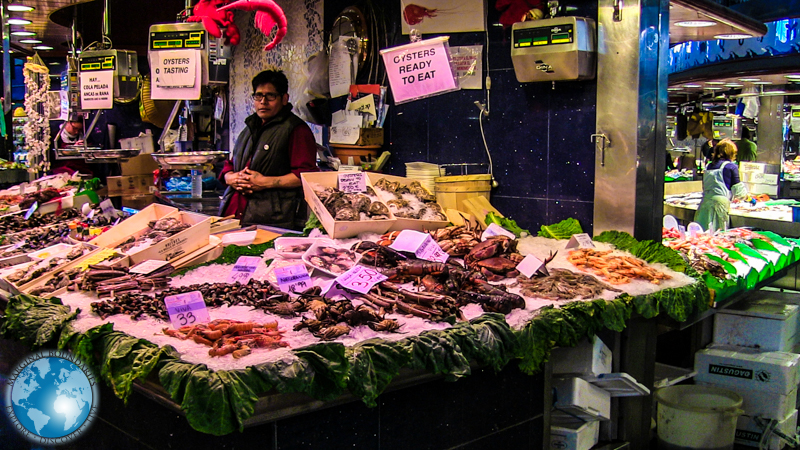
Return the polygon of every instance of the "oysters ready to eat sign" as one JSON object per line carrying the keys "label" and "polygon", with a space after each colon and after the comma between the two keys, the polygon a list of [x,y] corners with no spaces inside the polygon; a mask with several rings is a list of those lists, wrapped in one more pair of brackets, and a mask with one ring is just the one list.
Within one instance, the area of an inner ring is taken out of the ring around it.
{"label": "oysters ready to eat sign", "polygon": [[457,90],[459,89],[458,80],[452,65],[447,43],[449,38],[445,36],[424,40],[387,49],[380,50],[383,59],[395,102],[399,104],[414,100]]}

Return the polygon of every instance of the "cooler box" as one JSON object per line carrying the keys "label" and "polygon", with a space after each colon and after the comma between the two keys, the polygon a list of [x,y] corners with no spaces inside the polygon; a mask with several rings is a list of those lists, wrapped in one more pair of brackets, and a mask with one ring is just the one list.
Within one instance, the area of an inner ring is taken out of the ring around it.
{"label": "cooler box", "polygon": [[[764,431],[756,422],[753,417],[747,415],[743,415],[738,418],[734,442],[741,445],[758,448]],[[797,422],[797,410],[794,411],[774,427],[790,437],[795,437]],[[768,439],[763,449],[776,450],[783,448],[786,443],[773,433]]]}
{"label": "cooler box", "polygon": [[582,422],[574,420],[570,422],[561,422],[551,425],[550,434],[550,450],[588,450],[598,443],[599,437],[599,421],[595,420],[594,421]]}
{"label": "cooler box", "polygon": [[729,387],[735,390],[754,390],[770,392],[786,395],[796,389],[799,381],[798,374],[798,363],[800,363],[800,355],[786,352],[759,352],[754,350],[735,347],[719,346],[714,346],[698,351],[695,355],[695,363],[694,367],[697,372],[695,381]]}
{"label": "cooler box", "polygon": [[612,373],[612,352],[596,335],[589,339],[584,339],[577,345],[573,347],[561,347],[553,349],[550,360],[553,368],[552,375],[579,375],[596,376],[602,374]]}
{"label": "cooler box", "polygon": [[757,390],[736,388],[726,384],[716,384],[712,383],[698,382],[697,385],[705,385],[717,387],[729,390],[735,392],[741,396],[743,400],[742,408],[747,416],[755,416],[781,420],[789,415],[792,411],[796,409],[797,393],[796,388],[787,394],[782,394]]}
{"label": "cooler box", "polygon": [[610,420],[610,394],[604,390],[599,388],[580,378],[554,378],[553,382],[554,410],[551,416],[554,422],[561,420],[573,420],[577,417],[586,420]]}
{"label": "cooler box", "polygon": [[726,309],[720,311],[715,315],[713,343],[718,344],[754,348],[763,351],[772,351],[789,352],[798,341],[800,325],[800,295],[769,291],[756,291],[745,299]]}

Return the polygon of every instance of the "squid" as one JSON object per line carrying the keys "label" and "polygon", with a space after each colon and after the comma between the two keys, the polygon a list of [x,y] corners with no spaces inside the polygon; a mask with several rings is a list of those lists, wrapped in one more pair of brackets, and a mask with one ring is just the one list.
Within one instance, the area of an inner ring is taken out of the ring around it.
{"label": "squid", "polygon": [[277,24],[277,31],[273,40],[264,47],[264,51],[272,50],[287,34],[288,21],[281,7],[271,0],[238,0],[217,9],[220,12],[228,11],[232,9],[236,9],[246,11],[256,11],[255,20],[255,25],[265,36],[269,36]]}

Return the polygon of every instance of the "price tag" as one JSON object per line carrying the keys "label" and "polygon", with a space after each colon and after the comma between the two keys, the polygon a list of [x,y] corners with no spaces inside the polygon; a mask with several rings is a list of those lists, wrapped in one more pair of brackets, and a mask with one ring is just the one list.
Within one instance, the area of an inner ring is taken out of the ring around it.
{"label": "price tag", "polygon": [[130,268],[128,272],[133,273],[147,275],[168,264],[168,261],[158,260],[146,260]]}
{"label": "price tag", "polygon": [[338,189],[345,193],[361,193],[366,192],[366,173],[362,172],[341,172],[337,174],[338,176]]}
{"label": "price tag", "polygon": [[105,199],[100,203],[100,207],[103,214],[109,219],[111,219],[117,216],[116,211],[112,203],[109,199]]}
{"label": "price tag", "polygon": [[240,256],[237,260],[230,272],[227,282],[231,284],[238,282],[242,284],[247,284],[250,280],[261,262],[261,258],[256,256]]}
{"label": "price tag", "polygon": [[596,248],[591,237],[587,233],[573,234],[566,246],[567,249],[574,248]]}
{"label": "price tag", "polygon": [[24,217],[25,220],[28,220],[38,208],[38,203],[36,200],[27,211]]}
{"label": "price tag", "polygon": [[90,220],[93,218],[96,212],[96,210],[95,209],[91,209],[87,215],[87,219]]}
{"label": "price tag", "polygon": [[404,230],[399,233],[397,237],[390,247],[396,250],[401,251],[413,252],[417,258],[437,262],[446,262],[449,257],[433,239],[429,234],[411,230]]}
{"label": "price tag", "polygon": [[313,285],[307,267],[302,264],[298,264],[274,269],[279,288],[283,292],[289,293],[294,292],[300,292],[309,288]]}
{"label": "price tag", "polygon": [[695,222],[690,222],[687,227],[687,230],[691,239],[696,239],[698,235],[698,234],[702,234],[704,230],[703,229],[701,225]]}
{"label": "price tag", "polygon": [[376,284],[389,278],[376,270],[359,265],[357,265],[335,279],[334,281],[343,287],[360,293],[365,294]]}
{"label": "price tag", "polygon": [[206,323],[210,321],[208,310],[204,301],[202,295],[198,290],[186,293],[165,297],[164,300],[170,319],[172,326],[177,329],[183,326],[187,326],[202,323]]}
{"label": "price tag", "polygon": [[516,239],[516,235],[495,223],[491,223],[483,233],[481,236],[481,240],[484,241],[490,237],[497,236],[504,236],[508,237],[512,239]]}
{"label": "price tag", "polygon": [[544,262],[536,257],[536,256],[528,254],[517,266],[516,269],[522,274],[529,278],[539,270],[543,266]]}

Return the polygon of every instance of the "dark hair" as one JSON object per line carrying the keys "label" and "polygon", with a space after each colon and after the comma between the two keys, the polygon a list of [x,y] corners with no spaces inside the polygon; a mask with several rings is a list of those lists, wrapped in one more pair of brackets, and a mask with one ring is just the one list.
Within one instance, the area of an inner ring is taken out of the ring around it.
{"label": "dark hair", "polygon": [[741,138],[750,140],[752,139],[752,135],[750,130],[747,126],[743,126],[742,129]]}
{"label": "dark hair", "polygon": [[286,76],[282,71],[271,70],[267,70],[261,72],[254,77],[252,81],[253,92],[255,92],[259,86],[269,83],[273,85],[279,94],[286,94],[288,91],[288,80]]}

